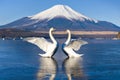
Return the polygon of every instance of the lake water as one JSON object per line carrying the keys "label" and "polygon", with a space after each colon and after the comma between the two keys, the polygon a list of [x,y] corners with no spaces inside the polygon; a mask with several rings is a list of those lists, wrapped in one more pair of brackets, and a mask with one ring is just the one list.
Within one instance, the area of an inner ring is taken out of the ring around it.
{"label": "lake water", "polygon": [[37,47],[29,43],[25,42],[21,40],[0,40],[0,80],[120,80],[120,40],[93,40],[95,39],[87,40],[89,43],[89,44],[82,46],[78,53],[84,54],[83,57],[79,58],[68,58],[62,50],[61,48],[61,44],[66,40],[64,39],[57,39],[57,40],[59,43],[60,44],[58,49],[53,58],[42,58],[37,54],[41,53],[39,54],[45,53]]}

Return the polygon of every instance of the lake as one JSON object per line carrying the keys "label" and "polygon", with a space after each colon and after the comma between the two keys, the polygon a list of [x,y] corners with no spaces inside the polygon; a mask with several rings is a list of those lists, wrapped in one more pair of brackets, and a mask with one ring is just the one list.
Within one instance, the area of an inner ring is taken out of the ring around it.
{"label": "lake", "polygon": [[38,55],[43,53],[45,53],[36,46],[21,40],[0,40],[0,80],[120,80],[120,40],[104,40],[86,39],[87,40],[89,44],[82,46],[78,53],[83,54],[85,54],[80,58],[68,58],[62,50],[61,48],[61,44],[65,41],[64,37],[63,39],[57,39],[57,40],[59,43],[59,47],[53,58],[43,58]]}

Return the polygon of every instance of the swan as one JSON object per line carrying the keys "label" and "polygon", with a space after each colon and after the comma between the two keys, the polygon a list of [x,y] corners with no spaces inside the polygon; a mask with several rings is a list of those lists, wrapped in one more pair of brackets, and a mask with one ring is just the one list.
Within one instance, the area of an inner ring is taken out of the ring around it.
{"label": "swan", "polygon": [[34,44],[44,51],[45,52],[47,53],[43,54],[39,54],[40,56],[45,57],[52,57],[54,54],[57,48],[57,42],[53,36],[52,33],[55,29],[52,27],[53,28],[50,28],[49,32],[50,40],[51,38],[52,42],[47,41],[45,38],[41,37],[42,38],[37,37],[33,37],[25,38],[24,41],[26,41],[30,43]]}
{"label": "swan", "polygon": [[78,51],[82,45],[84,45],[88,43],[89,42],[84,41],[80,39],[71,40],[71,34],[70,30],[66,30],[67,34],[68,32],[68,37],[66,41],[63,45],[62,47],[64,52],[65,52],[68,57],[79,57],[83,55],[84,54],[79,54],[74,51]]}
{"label": "swan", "polygon": [[42,57],[41,59],[40,57],[40,67],[37,73],[37,80],[41,80],[49,75],[49,80],[54,80],[57,72],[57,66],[58,68],[56,60],[53,58],[46,58]]}

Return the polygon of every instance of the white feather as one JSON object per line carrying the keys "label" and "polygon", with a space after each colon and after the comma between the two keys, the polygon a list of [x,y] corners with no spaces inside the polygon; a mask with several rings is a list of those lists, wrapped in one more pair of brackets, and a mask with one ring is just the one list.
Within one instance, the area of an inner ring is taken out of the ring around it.
{"label": "white feather", "polygon": [[67,46],[70,48],[75,49],[73,50],[78,51],[82,45],[87,44],[87,42],[79,39],[75,39],[77,40],[72,40]]}
{"label": "white feather", "polygon": [[42,50],[45,52],[47,52],[50,46],[51,48],[51,45],[54,45],[52,43],[47,41],[45,38],[41,37],[42,38],[34,37],[30,37],[26,38],[23,40],[33,44],[37,46]]}

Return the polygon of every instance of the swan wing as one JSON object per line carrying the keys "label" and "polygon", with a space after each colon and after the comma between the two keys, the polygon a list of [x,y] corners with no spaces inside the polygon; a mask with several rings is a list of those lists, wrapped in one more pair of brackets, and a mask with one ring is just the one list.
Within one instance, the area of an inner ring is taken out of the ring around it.
{"label": "swan wing", "polygon": [[48,51],[50,45],[51,47],[52,43],[46,40],[45,38],[41,37],[42,38],[34,37],[27,37],[29,38],[24,38],[24,41],[26,41],[33,44],[37,46],[41,49],[46,52]]}
{"label": "swan wing", "polygon": [[83,40],[78,39],[74,39],[76,40],[72,40],[69,44],[68,47],[74,49],[72,50],[78,51],[82,45],[87,44],[87,42]]}

